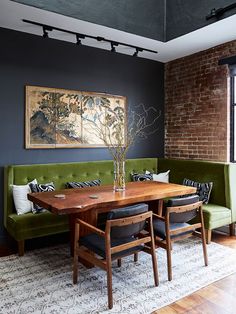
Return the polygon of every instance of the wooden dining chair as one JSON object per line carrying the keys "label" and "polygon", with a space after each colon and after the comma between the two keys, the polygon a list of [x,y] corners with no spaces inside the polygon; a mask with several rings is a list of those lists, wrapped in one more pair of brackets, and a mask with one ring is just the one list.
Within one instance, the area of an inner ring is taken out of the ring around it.
{"label": "wooden dining chair", "polygon": [[[173,198],[168,200],[165,208],[164,209],[164,216],[153,214],[154,218],[153,223],[154,230],[155,240],[156,245],[166,249],[167,253],[168,279],[170,282],[172,279],[172,262],[171,258],[172,242],[174,242],[190,236],[194,233],[196,234],[196,229],[200,229],[201,239],[202,239],[203,251],[205,266],[207,266],[208,262],[205,233],[203,215],[202,206],[202,202],[199,201],[199,195],[189,195],[191,196]],[[192,219],[197,216],[199,217],[198,222],[193,224],[187,223]]]}
{"label": "wooden dining chair", "polygon": [[[75,229],[74,255],[73,276],[73,283],[76,284],[78,276],[78,256],[89,262],[105,270],[107,274],[108,300],[109,309],[113,308],[112,279],[112,260],[118,260],[120,265],[121,258],[125,256],[131,255],[141,251],[151,254],[153,269],[155,286],[159,285],[157,266],[152,219],[152,212],[148,210],[148,204],[138,204],[135,205],[112,210],[108,215],[105,231],[97,228],[79,219],[76,220]],[[80,227],[84,226],[91,233],[80,238]],[[148,232],[144,235],[139,233],[148,225]]]}

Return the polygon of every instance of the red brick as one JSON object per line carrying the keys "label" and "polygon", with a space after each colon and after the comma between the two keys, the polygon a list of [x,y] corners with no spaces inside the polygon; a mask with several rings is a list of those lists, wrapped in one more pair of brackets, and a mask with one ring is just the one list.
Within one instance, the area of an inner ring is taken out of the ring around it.
{"label": "red brick", "polygon": [[236,54],[236,40],[180,59],[169,62],[165,66],[165,156],[170,158],[201,159],[223,161],[227,161],[229,146],[228,132],[229,124],[228,120],[229,104],[227,100],[228,94],[228,83],[229,71],[226,65],[218,65],[219,59]]}

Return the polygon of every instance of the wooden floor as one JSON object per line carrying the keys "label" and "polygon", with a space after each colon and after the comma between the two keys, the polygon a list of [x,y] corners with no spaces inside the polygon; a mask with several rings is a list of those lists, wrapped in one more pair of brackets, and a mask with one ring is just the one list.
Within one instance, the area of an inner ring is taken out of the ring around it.
{"label": "wooden floor", "polygon": [[[233,274],[206,287],[201,289],[194,293],[172,304],[152,313],[154,314],[174,314],[178,313],[199,314],[236,314],[236,274]],[[236,248],[236,237],[231,237],[224,235],[213,233],[212,241],[225,245],[232,248]]]}

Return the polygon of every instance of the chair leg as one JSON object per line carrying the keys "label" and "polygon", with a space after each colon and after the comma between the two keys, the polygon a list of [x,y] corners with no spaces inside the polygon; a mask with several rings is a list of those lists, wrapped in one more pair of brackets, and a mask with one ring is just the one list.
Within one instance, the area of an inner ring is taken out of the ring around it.
{"label": "chair leg", "polygon": [[204,258],[205,266],[208,266],[208,258],[207,254],[206,241],[205,231],[204,224],[204,220],[201,206],[200,208],[200,213],[201,229],[201,234],[203,249]]}
{"label": "chair leg", "polygon": [[73,284],[77,284],[78,278],[78,257],[79,241],[79,224],[75,224],[75,228],[74,243],[74,248],[73,253],[74,251],[73,260]]}
{"label": "chair leg", "polygon": [[204,228],[201,228],[201,232],[202,242],[203,248],[204,258],[205,266],[208,266],[208,259],[207,252],[206,243],[205,232]]}
{"label": "chair leg", "polygon": [[171,247],[170,242],[169,240],[169,244],[167,239],[166,238],[167,245],[166,249],[167,255],[167,259],[168,275],[168,280],[171,281],[172,279],[172,266],[171,251]]}
{"label": "chair leg", "polygon": [[155,249],[155,244],[154,240],[152,240],[151,245],[151,252],[152,258],[153,270],[154,278],[155,286],[158,286],[159,285],[159,281],[158,270],[157,261]]}
{"label": "chair leg", "polygon": [[229,226],[230,232],[230,236],[235,236],[235,223],[231,223]]}
{"label": "chair leg", "polygon": [[206,243],[209,244],[211,243],[211,237],[212,231],[208,229],[205,229],[206,237]]}
{"label": "chair leg", "polygon": [[170,231],[169,220],[169,214],[166,218],[165,224],[166,238],[166,246],[167,258],[168,276],[168,280],[171,281],[172,279],[172,262],[171,255],[172,245],[170,235],[169,229]]}
{"label": "chair leg", "polygon": [[109,309],[112,309],[113,307],[113,302],[112,285],[112,277],[111,258],[107,258],[107,281],[108,297],[108,305]]}
{"label": "chair leg", "polygon": [[120,257],[117,261],[117,266],[120,267],[121,267],[121,259]]}
{"label": "chair leg", "polygon": [[18,242],[17,240],[18,246],[18,255],[20,256],[24,256],[24,251],[25,241],[23,240],[19,240]]}
{"label": "chair leg", "polygon": [[138,253],[134,253],[134,262],[138,262]]}
{"label": "chair leg", "polygon": [[73,264],[73,284],[77,284],[78,280],[78,256],[79,255],[75,254],[75,250],[74,252],[74,254],[73,261],[74,259]]}
{"label": "chair leg", "polygon": [[109,223],[106,224],[105,235],[105,240],[106,258],[106,263],[107,281],[108,299],[108,305],[109,309],[112,309],[113,307],[113,302],[112,283],[112,265],[111,252],[111,248],[110,231],[110,227]]}
{"label": "chair leg", "polygon": [[[152,258],[153,272],[154,276],[154,280],[155,286],[158,286],[159,284],[158,268],[157,263],[157,259],[155,249],[155,240],[153,228],[153,225],[152,216],[149,221],[149,233],[151,237],[151,247],[150,247]],[[136,253],[137,255],[139,254],[137,253]]]}

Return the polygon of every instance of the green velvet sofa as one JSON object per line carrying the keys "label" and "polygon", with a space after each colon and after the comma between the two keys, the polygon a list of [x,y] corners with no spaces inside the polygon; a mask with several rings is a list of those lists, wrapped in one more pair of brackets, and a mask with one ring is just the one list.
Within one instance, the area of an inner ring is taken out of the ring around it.
{"label": "green velvet sofa", "polygon": [[203,205],[204,221],[206,232],[207,243],[210,243],[211,239],[211,230],[228,225],[230,226],[230,234],[234,236],[235,230],[234,222],[236,221],[236,164],[203,161],[187,160],[163,159],[159,158],[158,161],[158,171],[161,172],[170,169],[170,182],[181,184],[185,178],[200,182],[213,182],[213,186],[209,203]]}
{"label": "green velvet sofa", "polygon": [[[45,183],[53,181],[57,189],[65,188],[65,183],[71,181],[84,181],[101,178],[102,184],[111,184],[113,181],[113,161],[94,161],[89,162],[46,164],[18,165],[12,165],[5,167],[4,174],[4,225],[10,235],[17,241],[20,255],[24,255],[24,240],[65,232],[69,231],[68,216],[56,216],[47,211],[39,214],[28,213],[23,215],[17,215],[14,208],[11,184],[19,185],[26,184],[35,178],[41,183]],[[131,159],[126,161],[126,182],[131,181],[131,173],[142,173],[148,170],[155,173],[170,170],[170,182],[177,183],[182,183],[183,179],[187,178],[204,182],[213,181],[213,188],[209,204],[204,205],[204,218],[209,242],[212,229],[231,224],[236,221],[236,192],[234,194],[236,182],[236,165],[223,163],[217,163],[201,161],[179,160],[175,160],[159,158],[144,158],[140,159]]]}
{"label": "green velvet sofa", "polygon": [[[53,181],[55,185],[56,189],[65,189],[65,182],[76,181],[84,181],[96,179],[101,179],[102,184],[111,184],[113,181],[113,161],[94,161],[90,162],[67,163],[47,164],[17,165],[12,165],[5,167],[4,172],[4,225],[8,232],[18,243],[19,256],[24,254],[24,240],[65,232],[69,230],[68,216],[57,216],[47,211],[39,214],[28,213],[23,215],[17,215],[14,206],[11,184],[20,185],[24,185],[36,178],[39,183],[45,183]],[[144,159],[135,159],[127,160],[126,165],[126,182],[131,181],[131,173],[135,172],[142,173],[147,169],[154,172],[157,171],[157,158],[146,158]]]}

